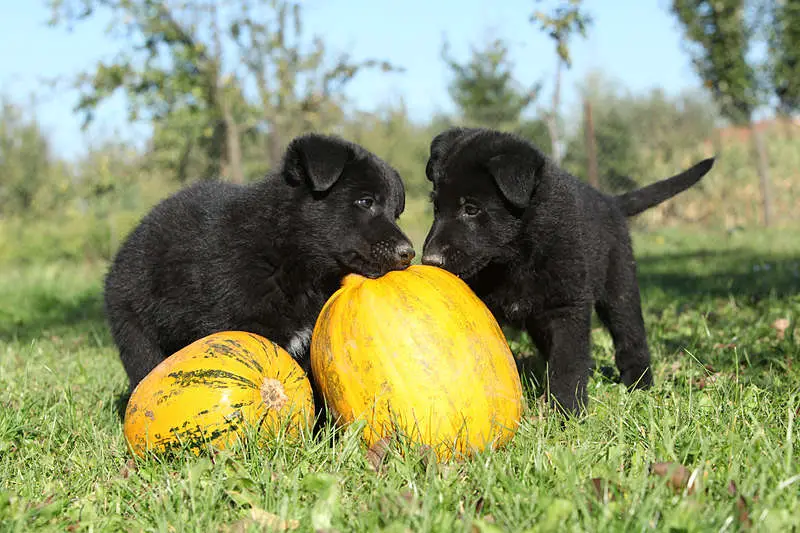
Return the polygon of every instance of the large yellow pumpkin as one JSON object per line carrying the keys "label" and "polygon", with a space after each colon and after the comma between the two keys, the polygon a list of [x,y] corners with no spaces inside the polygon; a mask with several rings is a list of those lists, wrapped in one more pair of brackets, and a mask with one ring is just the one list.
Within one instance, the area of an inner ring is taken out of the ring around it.
{"label": "large yellow pumpkin", "polygon": [[311,361],[314,375],[327,404],[342,424],[365,419],[364,438],[369,446],[398,430],[413,441],[431,446],[440,458],[470,455],[477,450],[503,445],[514,435],[520,420],[523,403],[519,374],[504,335],[490,311],[458,277],[436,267],[416,265],[402,271],[393,271],[377,279],[368,279],[355,274],[346,277],[341,288],[328,300],[317,320],[312,338]]}
{"label": "large yellow pumpkin", "polygon": [[262,336],[240,331],[227,331],[213,334],[198,340],[165,359],[138,384],[128,401],[124,423],[124,434],[132,451],[141,456],[148,450],[159,452],[188,448],[196,453],[210,445],[219,448],[225,448],[241,437],[249,426],[265,436],[283,430],[290,435],[297,435],[301,427],[311,425],[314,415],[313,396],[309,380],[302,369],[286,351]]}

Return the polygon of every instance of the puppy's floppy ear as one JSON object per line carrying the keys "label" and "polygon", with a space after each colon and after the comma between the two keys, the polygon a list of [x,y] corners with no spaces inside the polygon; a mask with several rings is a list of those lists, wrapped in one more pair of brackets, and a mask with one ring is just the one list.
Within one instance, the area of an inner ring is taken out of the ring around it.
{"label": "puppy's floppy ear", "polygon": [[434,181],[434,171],[436,167],[442,160],[458,139],[470,134],[476,133],[481,130],[474,128],[454,127],[440,133],[431,141],[430,150],[430,155],[426,167],[426,176],[430,181]]}
{"label": "puppy's floppy ear", "polygon": [[528,205],[536,183],[537,177],[542,161],[521,154],[516,153],[495,155],[486,162],[486,167],[495,180],[503,196],[515,207],[523,208]]}
{"label": "puppy's floppy ear", "polygon": [[352,147],[346,141],[333,137],[316,134],[307,134],[292,140],[287,149],[284,158],[284,171],[297,181],[307,180],[313,192],[323,192],[331,188],[341,175],[345,166],[355,155]]}

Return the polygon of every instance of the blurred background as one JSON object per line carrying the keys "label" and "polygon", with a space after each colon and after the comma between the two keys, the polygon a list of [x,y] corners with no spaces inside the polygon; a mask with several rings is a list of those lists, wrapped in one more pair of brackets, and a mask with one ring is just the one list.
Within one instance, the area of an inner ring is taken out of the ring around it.
{"label": "blurred background", "polygon": [[314,0],[295,2],[276,0],[52,0],[1,3],[0,24],[4,52],[0,69],[0,261],[10,263],[69,260],[107,262],[129,230],[153,204],[189,182],[217,177],[236,182],[256,181],[275,165],[291,137],[309,131],[333,132],[365,146],[397,167],[406,183],[409,201],[402,222],[419,251],[430,223],[429,185],[424,172],[430,138],[450,125],[482,125],[520,133],[576,175],[613,194],[673,175],[701,158],[717,154],[715,169],[693,190],[633,220],[636,231],[679,226],[694,232],[797,226],[800,205],[800,0],[590,0],[578,1],[494,0],[422,1]]}

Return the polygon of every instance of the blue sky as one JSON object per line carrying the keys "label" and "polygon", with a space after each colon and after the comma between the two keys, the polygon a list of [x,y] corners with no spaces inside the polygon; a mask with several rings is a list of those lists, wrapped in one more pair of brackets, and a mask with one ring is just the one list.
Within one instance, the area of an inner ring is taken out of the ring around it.
{"label": "blue sky", "polygon": [[[348,94],[360,109],[373,109],[403,96],[413,118],[423,120],[435,112],[453,110],[447,91],[448,76],[439,54],[445,37],[450,43],[452,55],[460,60],[467,58],[471,45],[479,45],[488,38],[501,37],[508,43],[515,66],[515,77],[524,84],[546,81],[540,103],[548,103],[555,63],[552,43],[527,20],[538,3],[532,0],[307,0],[303,2],[306,33],[321,35],[332,51],[348,51],[356,58],[372,57],[389,60],[405,68],[405,73],[388,75],[362,74],[349,86]],[[58,153],[70,157],[80,154],[87,146],[111,135],[133,140],[141,133],[126,124],[124,102],[119,98],[102,107],[95,125],[86,133],[80,131],[80,119],[71,112],[77,97],[75,91],[47,89],[42,80],[73,74],[117,53],[120,44],[105,35],[105,20],[95,20],[79,25],[72,32],[47,26],[49,12],[42,0],[0,3],[0,33],[3,37],[4,53],[0,62],[0,91],[19,102],[28,102],[32,93],[36,94],[36,110]],[[574,64],[564,79],[563,112],[568,113],[576,107],[576,84],[591,70],[601,70],[634,92],[662,86],[670,94],[700,84],[682,47],[677,21],[668,12],[668,0],[586,0],[586,7],[595,19],[587,40],[576,39],[571,48]]]}

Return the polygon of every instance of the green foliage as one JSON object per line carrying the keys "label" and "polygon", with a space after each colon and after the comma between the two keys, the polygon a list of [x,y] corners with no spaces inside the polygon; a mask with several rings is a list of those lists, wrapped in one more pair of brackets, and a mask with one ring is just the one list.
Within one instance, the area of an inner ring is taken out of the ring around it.
{"label": "green foliage", "polygon": [[[571,67],[571,59],[568,45],[570,37],[575,34],[585,37],[588,29],[593,21],[592,17],[582,9],[582,0],[568,0],[568,2],[559,2],[552,8],[550,13],[537,9],[531,17],[531,21],[536,21],[540,29],[548,34],[554,40],[558,57],[567,67]],[[537,0],[538,4],[543,0]]]}
{"label": "green foliage", "polygon": [[[182,455],[171,460],[133,459],[125,448],[121,416],[127,399],[125,375],[103,320],[101,282],[106,264],[63,262],[0,269],[0,522],[4,531],[252,531],[325,529],[343,531],[712,531],[729,530],[790,531],[798,526],[798,410],[800,286],[797,239],[787,232],[728,234],[672,231],[634,235],[642,279],[643,308],[654,360],[655,388],[631,393],[597,373],[589,383],[590,407],[585,419],[565,421],[542,405],[535,382],[527,385],[528,409],[519,432],[507,447],[462,463],[436,464],[419,450],[393,442],[378,473],[372,468],[356,431],[325,428],[296,445],[278,440],[261,449],[250,438],[240,447],[211,456]],[[674,484],[650,471],[649,464],[662,461],[685,465],[689,476]],[[594,353],[600,365],[613,365],[613,345],[605,331],[593,331]],[[535,356],[525,338],[511,342],[522,366]]]}
{"label": "green foliage", "polygon": [[511,126],[518,124],[523,113],[536,99],[539,88],[538,84],[530,88],[523,88],[513,78],[513,63],[508,59],[508,48],[502,40],[496,39],[487,43],[481,48],[472,47],[470,59],[462,65],[449,56],[448,45],[443,46],[442,56],[452,75],[449,91],[461,117],[469,124],[498,128]]}
{"label": "green foliage", "polygon": [[[630,94],[613,81],[593,72],[583,81],[583,96],[592,102],[598,160],[598,171],[601,187],[608,192],[619,192],[635,187],[647,176],[654,177],[652,168],[655,163],[668,161],[677,166],[704,157],[701,147],[703,142],[712,136],[715,117],[714,106],[701,94],[688,92],[671,98],[658,88],[642,94]],[[584,129],[574,129],[568,138],[564,166],[580,177],[585,175],[587,166]],[[583,125],[582,116],[574,116],[570,122]]]}
{"label": "green foliage", "polygon": [[[260,0],[253,2],[242,0],[242,15],[231,22],[230,35],[246,67],[246,73],[239,75],[253,84],[257,90],[257,96],[252,99],[250,120],[259,133],[255,143],[265,149],[261,156],[272,167],[279,162],[283,149],[292,137],[308,131],[329,131],[344,121],[344,109],[347,103],[344,93],[347,86],[360,72],[371,68],[386,73],[396,72],[402,69],[386,61],[373,58],[355,61],[347,52],[331,59],[321,36],[307,36],[303,30],[300,3],[272,0]],[[260,11],[254,12],[248,2],[261,7],[261,17],[254,15]]]}
{"label": "green foliage", "polygon": [[174,185],[161,174],[154,174],[143,168],[141,155],[123,146],[109,144],[95,148],[71,166],[59,163],[60,172],[54,172],[38,183],[32,205],[27,209],[19,211],[0,204],[8,216],[0,218],[0,257],[4,263],[28,264],[44,260],[51,261],[62,259],[79,260],[109,259],[125,236],[146,210],[174,190]]}
{"label": "green foliage", "polygon": [[[759,217],[758,192],[747,147],[735,144],[711,145],[712,106],[694,93],[671,98],[657,92],[631,96],[613,85],[599,85],[594,97],[602,168],[602,186],[612,192],[669,176],[715,151],[719,157],[713,171],[697,186],[682,194],[679,200],[668,202],[638,217],[634,223],[643,227],[660,227],[678,224],[731,229],[757,223]],[[9,203],[0,203],[0,263],[30,263],[45,259],[108,259],[128,232],[146,211],[180,185],[169,178],[169,170],[152,161],[153,152],[140,154],[124,146],[109,144],[97,147],[81,159],[69,165],[52,158],[51,167],[55,169],[37,182],[30,208],[21,211]],[[430,185],[424,173],[431,138],[454,122],[449,117],[435,117],[430,124],[414,124],[401,106],[374,113],[357,113],[340,123],[335,131],[382,156],[400,172],[407,189],[406,210],[400,222],[420,251],[431,222]],[[797,140],[779,127],[766,133],[771,172],[775,175],[775,214],[789,225],[800,206],[797,168],[800,164]],[[571,133],[565,168],[584,177],[583,132],[578,127]],[[547,146],[547,130],[539,120],[524,120],[514,129],[540,146]],[[253,178],[264,173],[268,168],[255,149],[244,143],[244,167]],[[16,175],[11,161],[5,176]],[[580,125],[580,116],[569,121]]]}
{"label": "green foliage", "polygon": [[[550,143],[550,154],[557,165],[561,165],[563,161],[563,149],[564,141],[562,131],[563,124],[560,109],[562,67],[571,68],[571,59],[569,49],[569,41],[575,33],[585,38],[588,28],[592,23],[592,17],[583,10],[582,0],[570,0],[566,3],[558,2],[551,8],[549,13],[541,10],[536,10],[531,17],[531,22],[536,21],[540,29],[548,34],[554,42],[558,59],[554,79],[551,109],[541,112],[543,123],[546,127]],[[536,1],[541,4],[541,0]]]}
{"label": "green foliage", "polygon": [[[277,164],[282,149],[295,134],[312,129],[324,130],[342,118],[344,87],[362,70],[375,67],[385,72],[397,69],[386,61],[372,59],[353,61],[346,53],[331,63],[322,40],[303,35],[300,5],[287,0],[230,0],[222,3],[203,0],[175,3],[146,0],[48,0],[53,14],[52,23],[71,25],[94,15],[100,8],[112,13],[112,28],[126,28],[120,35],[127,45],[121,55],[78,78],[83,94],[77,108],[89,122],[97,106],[117,90],[124,91],[130,104],[131,120],[143,119],[154,123],[151,164],[164,164],[182,183],[190,175],[203,178],[222,177],[241,182],[252,176],[243,165],[246,149],[270,165]],[[256,94],[243,90],[255,86]]]}
{"label": "green foliage", "polygon": [[[192,33],[197,29],[188,24],[183,24],[175,17],[180,15],[162,2],[149,1],[80,0],[84,10],[77,10],[73,2],[61,0],[50,0],[53,16],[51,23],[72,25],[92,16],[100,9],[108,9],[113,17],[115,28],[118,24],[126,28],[125,37],[132,45],[113,61],[98,64],[94,72],[87,73],[79,78],[85,90],[76,109],[83,113],[87,123],[93,119],[93,112],[97,105],[120,88],[125,91],[131,103],[131,119],[135,120],[141,116],[158,121],[165,118],[177,107],[187,106],[198,113],[209,112],[213,97],[211,73],[213,58],[208,56],[208,45],[198,41]],[[200,6],[191,6],[197,11]]]}
{"label": "green foliage", "polygon": [[451,124],[448,118],[440,117],[429,124],[417,124],[411,121],[404,106],[388,107],[375,113],[358,113],[341,125],[338,133],[377,154],[395,168],[403,179],[406,191],[406,209],[400,220],[400,225],[412,241],[419,254],[431,222],[432,208],[429,199],[431,185],[425,174],[425,167],[429,153],[429,143],[434,136]]}
{"label": "green foliage", "polygon": [[431,187],[424,172],[427,160],[430,139],[438,132],[425,125],[418,125],[411,122],[405,109],[400,107],[386,109],[376,113],[359,113],[351,120],[346,121],[339,132],[347,138],[378,154],[399,172],[404,181],[407,194],[412,197],[426,197]]}
{"label": "green foliage", "polygon": [[[179,6],[148,0],[123,1],[99,0],[82,0],[85,10],[77,14],[73,4],[62,0],[50,0],[54,23],[71,24],[90,17],[100,8],[108,9],[116,23],[126,28],[123,37],[130,44],[112,62],[100,63],[94,71],[83,74],[77,79],[83,93],[76,110],[83,113],[86,123],[90,122],[97,106],[119,89],[124,91],[129,102],[131,120],[143,119],[154,122],[156,130],[176,128],[186,134],[187,114],[195,126],[188,131],[199,135],[185,143],[190,147],[205,147],[207,167],[200,174],[205,177],[228,173],[228,165],[236,165],[237,154],[231,153],[236,118],[231,109],[235,105],[228,100],[241,96],[230,81],[224,79],[222,49],[220,43],[217,6],[206,2],[190,2]],[[174,116],[180,121],[174,127],[169,123]],[[157,137],[156,146],[163,146],[163,140]],[[233,179],[241,181],[243,176],[233,175]],[[231,172],[241,174],[238,167]],[[204,40],[203,29],[209,36]]]}
{"label": "green foliage", "polygon": [[721,114],[737,124],[748,124],[760,98],[755,69],[747,60],[752,32],[746,19],[745,0],[673,0],[671,9],[683,27],[690,46],[695,69],[712,93],[719,106]]}
{"label": "green foliage", "polygon": [[640,95],[634,95],[621,105],[622,109],[628,109],[628,118],[637,147],[643,152],[646,164],[650,164],[654,158],[668,160],[678,155],[694,158],[698,156],[702,143],[713,136],[715,123],[718,116],[714,104],[705,93],[698,91],[687,91],[671,97],[659,88]]}
{"label": "green foliage", "polygon": [[20,107],[12,103],[6,98],[2,98],[0,112],[0,215],[18,214],[27,212],[33,208],[36,201],[36,197],[41,188],[52,184],[58,180],[59,166],[52,155],[48,140],[41,130],[36,118],[30,116]]}
{"label": "green foliage", "polygon": [[778,100],[778,109],[780,113],[787,114],[800,112],[800,0],[782,0],[768,2],[772,7],[768,32],[769,54],[768,69],[771,85]]}
{"label": "green foliage", "polygon": [[[603,94],[597,93],[591,97],[593,104],[593,113],[595,125],[594,133],[598,156],[598,173],[600,187],[607,192],[617,192],[634,188],[643,168],[643,162],[634,135],[634,125],[628,118],[625,99],[612,93]],[[582,128],[567,140],[567,149],[562,165],[577,176],[585,176],[588,163],[586,142]]]}
{"label": "green foliage", "polygon": [[531,142],[541,150],[546,152],[550,142],[550,133],[544,120],[537,118],[530,119],[522,119],[517,126],[509,129]]}

